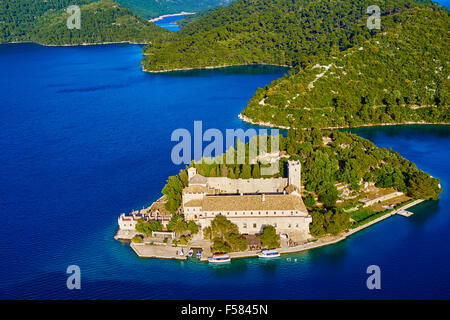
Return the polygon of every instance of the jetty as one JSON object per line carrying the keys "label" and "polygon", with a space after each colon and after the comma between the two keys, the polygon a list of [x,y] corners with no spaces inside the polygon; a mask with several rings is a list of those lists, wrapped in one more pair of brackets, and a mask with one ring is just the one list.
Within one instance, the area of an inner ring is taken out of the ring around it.
{"label": "jetty", "polygon": [[413,215],[413,212],[408,211],[404,210],[401,210],[397,212],[397,214],[405,217],[409,217]]}
{"label": "jetty", "polygon": [[[187,256],[188,248],[185,246],[180,246],[176,247],[165,245],[153,245],[146,243],[135,243],[131,242],[130,246],[133,250],[139,257],[146,258],[174,259],[179,260],[186,260]],[[184,255],[181,257],[180,252],[183,248]]]}

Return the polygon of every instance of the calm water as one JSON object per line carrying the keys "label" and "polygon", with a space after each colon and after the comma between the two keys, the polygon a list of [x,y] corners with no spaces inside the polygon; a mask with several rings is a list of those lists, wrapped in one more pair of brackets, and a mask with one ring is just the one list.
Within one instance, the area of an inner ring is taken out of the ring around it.
{"label": "calm water", "polygon": [[[113,240],[119,213],[149,205],[158,196],[166,178],[180,170],[170,162],[170,133],[181,126],[192,130],[194,120],[203,120],[203,128],[249,128],[236,118],[256,89],[281,76],[286,70],[272,67],[248,67],[154,75],[141,72],[138,62],[141,58],[141,47],[129,45],[53,48],[34,45],[2,45],[0,49],[0,105],[2,117],[0,124],[0,211],[2,216],[0,250],[0,299],[53,299],[125,299],[244,298],[306,299],[315,298],[450,298],[450,248],[449,182],[450,132],[448,127],[426,127],[376,128],[355,130],[358,134],[371,139],[380,146],[391,147],[434,176],[441,178],[445,192],[439,202],[427,202],[413,209],[416,214],[410,218],[393,217],[336,245],[297,254],[274,261],[263,262],[256,259],[234,260],[231,265],[218,268],[199,263],[137,258],[129,246]],[[369,264],[378,264],[382,271],[382,290],[375,292],[365,289],[366,269]],[[82,275],[82,290],[66,290],[66,267],[72,264],[80,265]]]}
{"label": "calm water", "polygon": [[175,32],[181,29],[175,22],[184,18],[187,15],[179,15],[181,16],[176,16],[166,17],[160,20],[155,22],[155,24],[163,28],[165,28],[169,30],[170,31]]}

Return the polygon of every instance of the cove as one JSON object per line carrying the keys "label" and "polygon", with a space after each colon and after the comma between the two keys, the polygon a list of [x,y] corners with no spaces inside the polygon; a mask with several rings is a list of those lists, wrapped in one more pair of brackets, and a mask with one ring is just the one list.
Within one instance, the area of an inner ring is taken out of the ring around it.
{"label": "cove", "polygon": [[[286,256],[276,261],[260,261],[256,258],[234,260],[230,265],[213,267],[202,263],[137,258],[128,245],[113,240],[119,214],[148,205],[158,198],[167,177],[176,173],[182,167],[171,164],[170,153],[173,146],[169,136],[177,127],[192,130],[194,120],[202,120],[205,128],[236,129],[259,128],[243,123],[237,117],[255,91],[283,75],[287,69],[267,66],[253,66],[154,74],[143,73],[138,63],[142,57],[140,46],[124,44],[86,47],[44,47],[30,44],[0,45],[0,105],[2,116],[0,124],[0,204],[2,219],[0,250],[0,299],[323,299],[449,298],[450,280],[447,273],[450,266],[449,229],[450,132],[447,126],[408,126],[364,128],[351,130],[382,147],[391,147],[440,180],[444,190],[439,201],[429,201],[411,209],[415,214],[410,218],[395,216],[360,232],[338,244]],[[372,291],[366,288],[366,267],[373,264],[380,265],[382,290]],[[66,267],[77,264],[81,270],[81,290],[67,290]]]}

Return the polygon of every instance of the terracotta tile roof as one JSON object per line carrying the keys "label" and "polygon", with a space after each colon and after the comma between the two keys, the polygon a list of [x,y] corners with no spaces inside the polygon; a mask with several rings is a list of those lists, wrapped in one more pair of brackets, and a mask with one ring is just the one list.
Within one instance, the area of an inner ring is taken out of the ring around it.
{"label": "terracotta tile roof", "polygon": [[206,177],[203,176],[199,174],[195,174],[189,181],[189,185],[197,184],[201,184],[206,185],[207,181]]}
{"label": "terracotta tile roof", "polygon": [[184,207],[201,207],[203,202],[201,199],[193,199],[195,200],[191,200],[184,204]]}
{"label": "terracotta tile roof", "polygon": [[298,210],[306,213],[307,210],[300,196],[285,194],[280,194],[278,195],[265,195],[265,201],[262,201],[262,195],[221,196],[205,196],[203,202],[202,211],[239,211],[246,210],[244,211],[285,210]]}

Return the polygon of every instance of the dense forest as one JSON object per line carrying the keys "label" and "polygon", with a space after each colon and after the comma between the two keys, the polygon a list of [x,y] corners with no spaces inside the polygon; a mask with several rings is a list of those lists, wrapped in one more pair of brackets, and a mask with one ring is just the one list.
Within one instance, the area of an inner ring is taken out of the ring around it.
{"label": "dense forest", "polygon": [[206,9],[195,13],[195,14],[186,16],[182,19],[175,22],[180,28],[184,28],[187,24],[197,21],[212,13],[214,11],[220,8],[221,7],[213,7]]}
{"label": "dense forest", "polygon": [[[0,5],[0,43],[9,42],[33,42],[56,45],[71,44],[113,42],[130,41],[128,42],[148,43],[157,37],[164,38],[169,32],[138,16],[127,9],[110,0],[101,0],[97,2],[93,2],[86,0],[50,0],[46,1],[24,0],[19,1],[13,0],[1,0]],[[67,19],[70,15],[64,10],[71,5],[79,5],[81,9],[81,29],[67,29]]]}
{"label": "dense forest", "polygon": [[145,69],[151,71],[226,65],[258,64],[273,64],[306,67],[311,61],[338,51],[343,51],[363,42],[377,34],[376,30],[369,30],[366,25],[367,16],[366,9],[371,5],[379,5],[383,18],[423,4],[413,0],[314,0],[239,0],[227,6],[214,11],[200,19],[188,24],[173,37],[152,43],[145,50],[148,55],[145,61]]}
{"label": "dense forest", "polygon": [[142,17],[147,18],[153,18],[161,15],[178,13],[183,11],[188,12],[197,12],[212,7],[221,6],[225,6],[231,3],[234,0],[118,0],[116,1]]}
{"label": "dense forest", "polygon": [[[379,188],[391,188],[404,193],[413,199],[438,199],[441,191],[439,180],[420,170],[411,162],[403,158],[400,154],[389,149],[380,148],[371,142],[352,133],[335,130],[327,130],[313,129],[309,130],[297,129],[290,129],[286,138],[280,135],[279,146],[281,153],[290,156],[281,158],[279,165],[279,171],[275,176],[287,176],[287,159],[293,159],[300,160],[302,165],[302,194],[305,204],[313,214],[313,223],[316,235],[323,233],[338,233],[349,226],[349,215],[342,210],[342,206],[337,204],[340,197],[337,185],[342,184],[348,185],[350,190],[360,192],[364,183],[372,183]],[[225,176],[231,178],[261,178],[261,167],[265,165],[261,163],[251,164],[228,164],[208,163],[203,161],[191,165],[196,167],[199,173],[205,176]],[[181,204],[183,188],[188,185],[188,179],[187,172],[183,168],[178,175],[170,177],[162,191],[167,197],[166,209],[175,213]],[[266,136],[257,139],[266,139],[269,151],[271,139]],[[315,198],[323,204],[322,208],[317,208]],[[248,158],[248,142],[246,146]],[[361,215],[361,211],[354,214]]]}
{"label": "dense forest", "polygon": [[372,124],[417,122],[442,123],[450,123],[449,105],[450,101],[449,89],[450,59],[449,51],[450,23],[448,13],[435,7],[430,6],[421,8],[414,8],[382,18],[382,28],[375,36],[344,52],[336,52],[327,58],[317,58],[306,68],[291,71],[291,75],[277,80],[263,89],[258,89],[242,114],[257,122],[269,122],[276,125],[310,127],[351,127]]}

